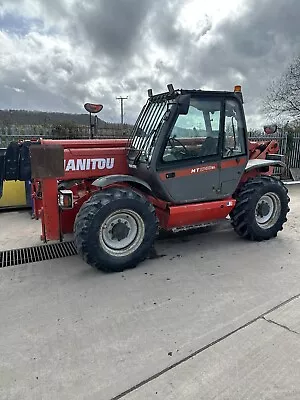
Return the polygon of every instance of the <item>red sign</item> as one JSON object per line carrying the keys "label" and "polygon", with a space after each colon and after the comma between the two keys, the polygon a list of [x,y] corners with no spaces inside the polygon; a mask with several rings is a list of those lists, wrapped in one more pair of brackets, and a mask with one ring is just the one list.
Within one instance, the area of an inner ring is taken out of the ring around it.
{"label": "red sign", "polygon": [[276,133],[277,129],[277,125],[271,125],[269,126],[265,126],[264,128],[264,132],[269,135],[274,134]]}
{"label": "red sign", "polygon": [[91,113],[98,113],[103,109],[103,105],[99,104],[87,103],[84,106],[85,110]]}

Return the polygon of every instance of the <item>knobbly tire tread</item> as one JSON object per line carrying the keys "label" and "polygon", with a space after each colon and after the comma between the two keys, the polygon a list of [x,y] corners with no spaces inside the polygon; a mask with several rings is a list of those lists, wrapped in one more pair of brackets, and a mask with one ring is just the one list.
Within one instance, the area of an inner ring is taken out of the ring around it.
{"label": "knobbly tire tread", "polygon": [[[108,188],[100,191],[91,196],[81,207],[76,217],[74,225],[74,240],[78,253],[88,264],[97,269],[107,272],[121,272],[126,269],[133,268],[146,259],[152,247],[158,232],[158,221],[154,207],[143,195],[133,190],[125,188]],[[142,214],[145,226],[145,234],[143,242],[136,251],[129,255],[124,257],[114,257],[105,252],[101,247],[99,239],[99,231],[101,224],[110,213],[118,209],[126,208],[131,209]]]}
{"label": "knobbly tire tread", "polygon": [[[232,225],[236,233],[243,238],[253,241],[259,241],[268,240],[277,236],[278,232],[283,230],[283,226],[287,219],[287,215],[290,210],[288,206],[290,200],[287,189],[281,181],[269,176],[260,176],[248,180],[247,182],[243,184],[236,194],[236,205],[230,215]],[[256,223],[255,216],[255,208],[258,200],[263,194],[274,191],[280,198],[281,202],[281,213],[276,223],[270,228],[265,230]]]}

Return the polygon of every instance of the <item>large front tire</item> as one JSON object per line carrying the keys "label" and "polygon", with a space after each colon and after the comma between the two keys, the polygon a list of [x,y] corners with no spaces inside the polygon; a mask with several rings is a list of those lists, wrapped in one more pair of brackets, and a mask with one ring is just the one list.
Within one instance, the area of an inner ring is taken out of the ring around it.
{"label": "large front tire", "polygon": [[238,192],[236,205],[230,216],[232,220],[232,224],[236,233],[243,238],[255,241],[267,240],[277,236],[277,233],[283,229],[283,225],[287,220],[287,215],[289,211],[288,203],[290,202],[287,189],[281,181],[269,176],[259,176],[246,182]]}
{"label": "large front tire", "polygon": [[82,206],[76,217],[74,228],[75,244],[79,253],[86,262],[97,269],[107,272],[120,272],[126,269],[134,267],[146,258],[154,242],[158,228],[156,215],[154,207],[147,200],[144,196],[130,189],[118,188],[110,188],[96,193]]}

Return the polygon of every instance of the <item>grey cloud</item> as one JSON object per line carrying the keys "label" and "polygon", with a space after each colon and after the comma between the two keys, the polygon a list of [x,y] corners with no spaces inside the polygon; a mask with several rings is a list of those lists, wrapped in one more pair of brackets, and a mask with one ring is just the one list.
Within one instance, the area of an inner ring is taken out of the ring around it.
{"label": "grey cloud", "polygon": [[[104,102],[103,117],[113,121],[119,118],[119,105],[115,98],[119,95],[130,95],[125,105],[126,119],[132,122],[146,99],[146,90],[151,86],[155,92],[166,90],[166,83],[173,83],[175,87],[194,88],[209,86],[214,89],[231,90],[234,84],[243,83],[246,107],[250,121],[255,119],[259,109],[259,101],[267,89],[270,79],[280,74],[283,68],[299,50],[300,29],[299,25],[300,5],[299,0],[247,0],[247,6],[242,13],[222,19],[216,27],[207,16],[199,14],[199,24],[196,32],[191,32],[188,26],[181,27],[178,23],[178,15],[183,3],[179,0],[174,1],[146,0],[104,0],[86,3],[78,2],[70,8],[65,1],[50,2],[41,0],[42,13],[45,19],[50,6],[49,16],[66,21],[62,32],[77,50],[81,48],[85,55],[85,64],[79,63],[77,57],[80,51],[75,55],[65,54],[61,47],[53,48],[45,61],[45,65],[32,63],[26,66],[27,70],[16,72],[13,65],[0,74],[0,82],[16,88],[22,77],[26,77],[30,83],[26,89],[29,104],[52,104],[56,95],[59,105],[63,98],[70,107],[73,103],[75,112],[84,100]],[[6,102],[12,108],[26,98],[20,93],[9,93],[6,88]],[[152,53],[157,46],[162,54],[159,59]],[[42,43],[32,45],[37,52]],[[13,80],[8,76],[13,70]],[[4,105],[4,96],[1,101]]]}
{"label": "grey cloud", "polygon": [[27,83],[15,81],[14,84],[16,88],[22,88],[22,92],[17,92],[7,85],[0,84],[1,97],[0,100],[0,109],[21,109],[45,111],[70,112],[82,112],[81,108],[73,104],[73,102],[58,94],[54,94],[45,89],[39,88],[32,82]]}
{"label": "grey cloud", "polygon": [[72,27],[76,33],[76,40],[83,36],[85,41],[90,41],[97,55],[101,57],[101,53],[113,58],[119,58],[128,57],[137,51],[139,39],[142,34],[140,31],[144,21],[157,0],[150,1],[146,0],[127,0],[121,1],[103,0],[92,6],[86,6],[83,2],[78,2],[78,13],[77,18],[72,25]]}
{"label": "grey cloud", "polygon": [[[68,2],[64,0],[38,0],[40,1],[32,0],[10,0],[9,2],[7,1],[0,2],[0,12],[6,13],[6,11],[11,12],[16,16],[25,17],[29,16],[36,17],[40,18],[40,20],[45,22],[49,25],[57,26],[60,24],[64,24],[67,19],[70,18],[70,11]],[[23,15],[26,11],[28,15]]]}
{"label": "grey cloud", "polygon": [[180,0],[174,0],[171,2],[166,0],[162,6],[162,3],[158,3],[158,7],[155,8],[150,16],[149,21],[149,25],[153,28],[152,31],[153,35],[157,42],[166,47],[173,47],[179,44],[184,32],[180,31],[175,25],[177,20],[177,14],[180,9]]}
{"label": "grey cloud", "polygon": [[243,14],[234,19],[228,18],[222,22],[210,32],[212,36],[212,41],[210,45],[205,47],[200,44],[198,51],[196,43],[191,41],[181,52],[181,59],[185,51],[187,63],[185,70],[188,74],[184,84],[192,84],[197,79],[200,85],[209,85],[216,89],[231,90],[234,84],[241,83],[238,79],[241,75],[245,94],[246,109],[250,116],[259,113],[260,99],[264,96],[272,77],[279,75],[284,67],[299,50],[300,29],[298,19],[300,12],[300,2],[295,0],[287,2],[267,0],[263,1],[257,0],[251,0]]}
{"label": "grey cloud", "polygon": [[201,37],[205,36],[212,28],[213,27],[211,19],[207,16],[205,16],[204,25],[202,21],[202,23],[199,27],[199,32],[197,37],[197,41],[201,39]]}
{"label": "grey cloud", "polygon": [[126,91],[133,91],[138,90],[138,85],[136,81],[132,78],[128,78],[130,79],[125,79],[122,84],[122,89],[124,89]]}

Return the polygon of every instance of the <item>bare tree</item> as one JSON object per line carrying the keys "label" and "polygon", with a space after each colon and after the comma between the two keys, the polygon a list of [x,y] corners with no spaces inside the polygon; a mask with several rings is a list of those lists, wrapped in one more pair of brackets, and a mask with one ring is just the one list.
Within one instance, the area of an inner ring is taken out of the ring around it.
{"label": "bare tree", "polygon": [[300,120],[300,55],[291,64],[278,79],[273,82],[269,88],[267,97],[264,103],[264,109],[269,118],[285,121],[288,119]]}

